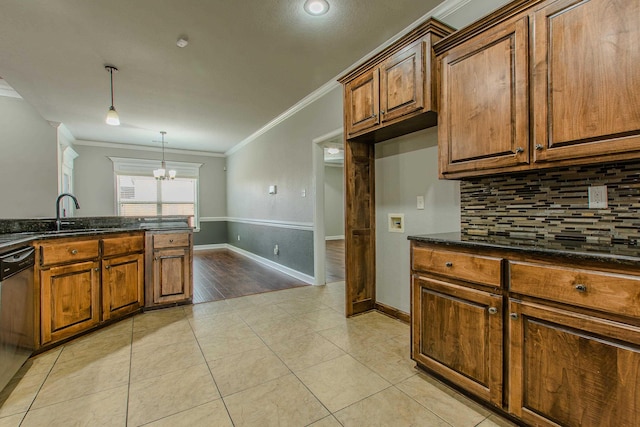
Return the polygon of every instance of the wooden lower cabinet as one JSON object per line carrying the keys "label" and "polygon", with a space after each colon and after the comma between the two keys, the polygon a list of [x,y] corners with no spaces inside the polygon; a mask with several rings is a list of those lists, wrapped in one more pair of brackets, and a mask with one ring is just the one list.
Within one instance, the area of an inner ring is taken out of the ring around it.
{"label": "wooden lower cabinet", "polygon": [[144,255],[140,253],[103,260],[102,265],[102,320],[111,320],[128,314],[136,311],[144,305]]}
{"label": "wooden lower cabinet", "polygon": [[446,378],[450,381],[497,406],[502,406],[503,338],[503,321],[502,296],[414,274],[412,280],[412,357],[420,365]]}
{"label": "wooden lower cabinet", "polygon": [[640,426],[640,395],[637,390],[640,379],[640,328],[628,325],[555,308],[544,305],[510,300],[509,341],[510,350],[509,365],[509,412],[531,425],[552,426]]}
{"label": "wooden lower cabinet", "polygon": [[39,310],[37,310],[39,328],[37,348],[48,346],[67,339],[89,330],[101,324],[138,311],[144,306],[145,267],[144,250],[144,234],[140,232],[134,232],[92,237],[69,237],[39,241],[33,245],[37,248],[36,277],[36,290],[39,294]]}
{"label": "wooden lower cabinet", "polygon": [[146,265],[152,267],[147,269],[147,275],[146,282],[153,286],[147,286],[145,303],[145,307],[158,307],[175,304],[187,303],[191,301],[193,284],[192,267],[193,250],[192,231],[176,231],[168,232],[156,231],[146,233]]}
{"label": "wooden lower cabinet", "polygon": [[189,250],[185,248],[179,248],[177,249],[163,249],[159,250],[154,253],[153,269],[154,276],[153,285],[153,302],[156,304],[164,304],[191,299],[190,261]]}
{"label": "wooden lower cabinet", "polygon": [[65,339],[94,326],[100,322],[100,270],[98,260],[54,267],[40,271],[41,313],[41,345],[47,344]]}

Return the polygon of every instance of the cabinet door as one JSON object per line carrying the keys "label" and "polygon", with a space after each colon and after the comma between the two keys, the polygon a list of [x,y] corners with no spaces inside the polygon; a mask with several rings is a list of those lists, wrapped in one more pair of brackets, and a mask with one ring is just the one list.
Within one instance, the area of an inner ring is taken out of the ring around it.
{"label": "cabinet door", "polygon": [[441,70],[441,91],[438,128],[440,172],[444,177],[472,175],[474,171],[483,171],[529,164],[528,33],[528,22],[527,17],[501,24],[491,31],[477,36],[462,44],[451,49],[439,58]]}
{"label": "cabinet door", "polygon": [[640,73],[637,68],[640,63],[640,2],[636,0],[561,0],[549,4],[536,11],[534,16],[533,73],[533,102],[535,162],[569,159],[590,158],[592,162],[606,160],[606,156],[616,156],[620,159],[640,156]]}
{"label": "cabinet door", "polygon": [[502,406],[503,337],[502,302],[501,296],[437,280],[414,275],[412,281],[412,357],[419,364],[441,375],[457,385],[498,406]]}
{"label": "cabinet door", "polygon": [[351,81],[345,85],[345,98],[344,102],[345,112],[345,117],[348,135],[352,136],[361,132],[372,128],[380,124],[379,106],[379,69],[376,68],[368,72]]}
{"label": "cabinet door", "polygon": [[54,267],[40,272],[41,294],[41,343],[46,344],[64,339],[86,330],[99,323],[100,303],[99,262],[85,262],[66,266]]}
{"label": "cabinet door", "polygon": [[142,254],[134,254],[105,260],[102,262],[102,311],[103,320],[107,320],[119,317],[135,311],[144,305],[144,258]]}
{"label": "cabinet door", "polygon": [[392,56],[384,62],[380,68],[380,116],[383,123],[396,119],[423,108],[424,90],[423,49],[423,42],[419,41]]}
{"label": "cabinet door", "polygon": [[636,390],[640,376],[640,329],[635,327],[540,305],[512,300],[510,304],[510,322],[509,411],[531,425],[596,426],[640,426],[640,396]]}
{"label": "cabinet door", "polygon": [[155,251],[153,265],[153,284],[154,288],[153,301],[156,304],[160,304],[185,301],[191,298],[191,273],[190,269],[191,263],[190,256],[190,252],[188,248],[178,248],[176,249],[164,249]]}

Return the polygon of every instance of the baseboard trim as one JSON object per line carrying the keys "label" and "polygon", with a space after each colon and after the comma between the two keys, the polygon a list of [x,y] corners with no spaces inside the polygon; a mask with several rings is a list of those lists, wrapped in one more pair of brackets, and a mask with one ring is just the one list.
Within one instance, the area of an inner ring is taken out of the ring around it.
{"label": "baseboard trim", "polygon": [[334,236],[327,236],[326,235],[325,240],[329,241],[332,240],[344,240],[345,238],[345,236],[343,235],[338,235]]}
{"label": "baseboard trim", "polygon": [[221,244],[212,244],[198,245],[194,245],[194,251],[204,250],[217,249],[226,249],[230,246],[229,245],[225,243]]}
{"label": "baseboard trim", "polygon": [[375,304],[375,309],[406,324],[410,324],[410,314],[402,311],[393,307],[377,302]]}
{"label": "baseboard trim", "polygon": [[239,248],[232,245],[227,244],[227,249],[249,258],[253,260],[290,276],[309,284],[314,285],[315,283],[315,278],[306,274],[277,263],[257,255],[253,253]]}

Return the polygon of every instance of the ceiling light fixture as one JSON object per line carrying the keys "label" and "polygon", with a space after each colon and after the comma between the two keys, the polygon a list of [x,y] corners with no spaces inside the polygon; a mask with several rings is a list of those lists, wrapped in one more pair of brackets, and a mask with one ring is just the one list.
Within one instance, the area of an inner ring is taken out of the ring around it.
{"label": "ceiling light fixture", "polygon": [[188,37],[186,36],[180,36],[177,41],[176,43],[177,47],[182,48],[186,47],[188,44]]}
{"label": "ceiling light fixture", "polygon": [[153,170],[153,174],[156,180],[164,180],[169,179],[173,180],[176,176],[176,170],[169,170],[167,174],[164,151],[164,147],[167,142],[165,142],[164,137],[167,132],[165,131],[160,131],[161,137],[161,141],[152,141],[155,142],[161,142],[162,146],[162,157],[161,168]]}
{"label": "ceiling light fixture", "polygon": [[304,7],[305,11],[311,15],[316,16],[323,15],[327,13],[330,7],[328,1],[324,0],[305,0]]}
{"label": "ceiling light fixture", "polygon": [[110,75],[111,99],[111,105],[107,114],[105,122],[109,125],[116,126],[120,125],[120,122],[118,114],[114,107],[113,84],[113,73],[119,70],[114,66],[109,65],[105,65],[105,68]]}
{"label": "ceiling light fixture", "polygon": [[337,154],[341,151],[337,148],[333,147],[329,148],[327,149],[328,154],[333,155]]}

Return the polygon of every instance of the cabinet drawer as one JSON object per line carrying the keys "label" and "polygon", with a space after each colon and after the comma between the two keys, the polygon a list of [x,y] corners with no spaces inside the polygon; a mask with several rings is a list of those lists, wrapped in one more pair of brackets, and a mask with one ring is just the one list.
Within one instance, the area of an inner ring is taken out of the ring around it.
{"label": "cabinet drawer", "polygon": [[103,239],[103,256],[107,257],[116,255],[143,251],[144,247],[144,239],[142,235],[132,236],[106,238]]}
{"label": "cabinet drawer", "polygon": [[612,312],[623,315],[634,316],[640,316],[640,277],[596,271],[558,267],[522,262],[510,262],[510,281],[511,291],[522,294],[593,309]]}
{"label": "cabinet drawer", "polygon": [[98,239],[90,240],[70,241],[62,243],[40,244],[41,256],[41,265],[45,266],[48,265],[59,264],[94,259],[99,256],[99,250]]}
{"label": "cabinet drawer", "polygon": [[153,236],[153,243],[154,249],[173,247],[182,247],[189,246],[189,233],[171,233],[169,234],[157,234]]}
{"label": "cabinet drawer", "polygon": [[422,271],[442,275],[453,278],[497,287],[501,287],[501,259],[499,258],[462,253],[419,247],[413,247],[412,268],[416,271]]}

